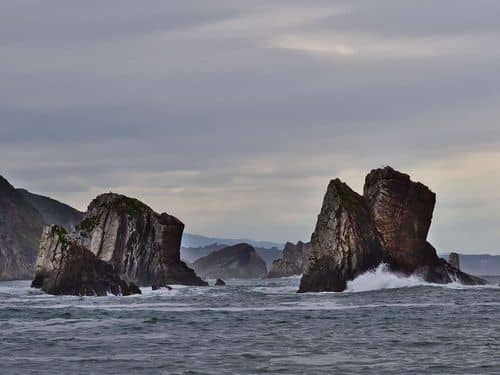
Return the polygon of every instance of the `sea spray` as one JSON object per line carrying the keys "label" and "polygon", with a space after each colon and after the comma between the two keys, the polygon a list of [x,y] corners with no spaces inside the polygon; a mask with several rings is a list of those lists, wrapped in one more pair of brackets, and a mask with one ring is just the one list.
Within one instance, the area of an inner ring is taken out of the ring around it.
{"label": "sea spray", "polygon": [[392,289],[419,286],[417,285],[429,285],[424,280],[419,277],[414,275],[406,276],[396,274],[390,271],[388,265],[384,264],[380,264],[376,269],[364,273],[353,280],[348,282],[346,291],[351,292],[361,292],[385,289]]}

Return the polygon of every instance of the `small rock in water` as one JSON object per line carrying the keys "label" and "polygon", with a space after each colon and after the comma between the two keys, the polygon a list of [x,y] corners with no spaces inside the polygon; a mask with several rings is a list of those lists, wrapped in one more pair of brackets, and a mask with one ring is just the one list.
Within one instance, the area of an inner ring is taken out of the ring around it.
{"label": "small rock in water", "polygon": [[225,286],[226,284],[223,279],[218,278],[215,283],[215,286]]}
{"label": "small rock in water", "polygon": [[168,285],[153,285],[152,288],[152,290],[156,290],[163,289],[172,290],[173,288]]}

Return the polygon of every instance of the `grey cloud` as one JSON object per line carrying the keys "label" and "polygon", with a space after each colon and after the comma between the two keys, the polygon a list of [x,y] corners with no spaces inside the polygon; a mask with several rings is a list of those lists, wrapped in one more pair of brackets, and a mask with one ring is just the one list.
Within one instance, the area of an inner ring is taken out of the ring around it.
{"label": "grey cloud", "polygon": [[[138,196],[157,208],[179,213],[191,231],[212,235],[282,240],[308,239],[328,179],[340,174],[359,190],[365,171],[388,163],[405,170],[418,171],[417,177],[445,194],[438,209],[433,237],[440,248],[458,250],[457,238],[461,239],[464,251],[477,251],[477,243],[454,234],[468,225],[459,218],[469,214],[478,217],[476,229],[494,227],[497,218],[486,209],[490,204],[486,196],[464,197],[465,185],[439,180],[432,163],[452,159],[465,176],[475,169],[457,157],[466,153],[495,152],[500,144],[499,111],[500,89],[498,76],[500,49],[497,42],[500,32],[495,16],[500,8],[495,1],[316,1],[275,1],[152,2],[147,5],[127,0],[112,8],[94,0],[76,5],[61,1],[0,3],[0,81],[0,154],[3,172],[16,183],[84,208],[94,194],[111,189]],[[499,237],[489,229],[482,240],[481,251],[494,251]],[[275,41],[294,37],[301,42],[294,48],[281,48]],[[341,54],[324,52],[338,42]],[[484,171],[477,179],[491,178],[491,171]],[[349,47],[360,53],[349,55]],[[473,189],[486,189],[478,183]]]}

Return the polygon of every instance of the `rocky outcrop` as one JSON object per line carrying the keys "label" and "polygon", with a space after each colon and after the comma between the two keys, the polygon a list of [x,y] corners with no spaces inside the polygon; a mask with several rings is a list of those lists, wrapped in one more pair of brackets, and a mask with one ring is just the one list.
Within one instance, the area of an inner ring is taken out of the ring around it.
{"label": "rocky outcrop", "polygon": [[484,280],[464,273],[438,257],[435,248],[426,240],[431,224],[436,197],[425,185],[411,181],[409,176],[386,166],[386,168],[374,170],[366,177],[363,196],[358,195],[338,179],[330,182],[312,239],[312,247],[310,264],[301,281],[300,291],[340,291],[345,289],[347,281],[383,262],[387,263],[392,271],[408,275],[413,274],[418,275],[428,282],[445,283],[456,281],[466,284],[485,284]]}
{"label": "rocky outcrop", "polygon": [[274,261],[267,277],[272,278],[284,277],[303,274],[307,268],[309,261],[309,257],[311,249],[311,244],[299,241],[296,245],[290,242],[286,243],[283,251],[282,258]]}
{"label": "rocky outcrop", "polygon": [[428,264],[437,262],[438,258],[436,253],[432,247],[427,245],[427,237],[431,223],[437,196],[425,185],[411,181],[409,176],[396,171],[389,167],[385,168],[373,170],[366,177],[364,189],[364,196],[366,200],[376,227],[381,236],[383,246],[391,266],[396,269],[407,272],[412,272],[416,269]]}
{"label": "rocky outcrop", "polygon": [[215,283],[214,285],[217,286],[225,286],[226,284],[223,279],[218,278]]}
{"label": "rocky outcrop", "polygon": [[[90,251],[98,259],[111,265],[116,273],[124,280],[142,286],[151,286],[156,289],[172,284],[197,285],[204,286],[208,284],[201,279],[185,263],[180,260],[180,245],[184,228],[184,224],[176,218],[165,213],[159,214],[138,200],[121,195],[110,193],[99,196],[91,202],[83,219],[69,236],[73,242]],[[47,260],[43,250],[44,245],[42,240],[37,266],[36,279],[43,278],[46,272]]]}
{"label": "rocky outcrop", "polygon": [[133,283],[124,281],[115,270],[112,264],[102,261],[86,248],[70,237],[64,228],[54,225],[45,228],[42,235],[41,244],[36,266],[36,277],[31,286],[40,288],[48,294],[59,295],[100,296],[105,296],[109,294],[120,295],[141,294],[139,288]]}
{"label": "rocky outcrop", "polygon": [[384,260],[384,256],[379,236],[372,219],[367,205],[363,197],[356,193],[345,184],[338,179],[331,181],[328,187],[312,238],[312,247],[309,265],[301,280],[299,292],[324,291],[343,291],[346,287],[346,282],[367,271],[374,268]]}
{"label": "rocky outcrop", "polygon": [[449,259],[448,261],[451,266],[458,270],[460,270],[460,260],[459,255],[460,254],[453,252],[449,254]]}
{"label": "rocky outcrop", "polygon": [[0,176],[0,280],[24,279],[28,279],[32,278],[38,245],[41,233],[45,224],[41,215],[7,180]]}
{"label": "rocky outcrop", "polygon": [[266,277],[267,273],[266,265],[264,261],[256,252],[255,248],[247,244],[238,244],[214,252],[196,261],[192,265],[197,273],[206,278],[259,278]]}

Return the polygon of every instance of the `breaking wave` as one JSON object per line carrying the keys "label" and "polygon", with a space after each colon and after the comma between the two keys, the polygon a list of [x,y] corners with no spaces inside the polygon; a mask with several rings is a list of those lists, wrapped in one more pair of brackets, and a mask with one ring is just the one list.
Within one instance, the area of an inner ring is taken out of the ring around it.
{"label": "breaking wave", "polygon": [[389,271],[387,264],[380,264],[376,269],[367,272],[348,282],[346,291],[351,292],[361,292],[385,289],[393,289],[420,286],[421,285],[431,285],[416,275],[406,276],[399,275]]}

